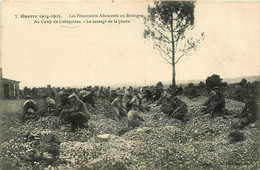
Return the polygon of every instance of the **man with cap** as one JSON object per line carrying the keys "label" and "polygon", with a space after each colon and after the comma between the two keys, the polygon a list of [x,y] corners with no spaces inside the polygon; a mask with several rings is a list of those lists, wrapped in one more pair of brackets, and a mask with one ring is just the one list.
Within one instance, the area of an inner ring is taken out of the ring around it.
{"label": "man with cap", "polygon": [[126,109],[126,112],[130,111],[132,107],[132,104],[134,100],[133,98],[133,94],[127,92],[124,96],[123,99],[123,104]]}
{"label": "man with cap", "polygon": [[241,124],[241,128],[243,128],[252,123],[252,125],[257,121],[260,119],[260,114],[259,97],[260,96],[255,93],[249,93],[249,95],[246,99],[246,102],[244,107],[240,116],[242,119]]}
{"label": "man with cap", "polygon": [[215,87],[216,96],[215,94],[213,101],[213,105],[212,109],[211,114],[212,117],[216,115],[214,114],[222,114],[222,117],[225,113],[225,98],[219,87]]}
{"label": "man with cap", "polygon": [[156,85],[157,88],[163,88],[163,86],[162,82],[158,82]]}
{"label": "man with cap", "polygon": [[161,105],[160,108],[161,112],[162,112],[168,115],[172,114],[177,107],[178,107],[175,101],[174,102],[174,97],[172,96],[166,96],[165,100],[164,101]]}
{"label": "man with cap", "polygon": [[[126,111],[123,106],[122,99],[124,95],[124,94],[121,90],[120,92],[119,90],[118,95],[111,104],[111,109],[113,113],[114,114],[119,118],[122,116],[126,116]],[[117,119],[116,117],[115,119]]]}
{"label": "man with cap", "polygon": [[130,128],[134,128],[139,127],[142,123],[139,121],[146,121],[139,115],[138,111],[138,107],[136,103],[133,103],[131,110],[127,113],[128,123],[128,127]]}
{"label": "man with cap", "polygon": [[59,97],[58,93],[55,88],[51,87],[51,85],[47,85],[47,96],[51,98],[57,102],[58,102],[58,95]]}
{"label": "man with cap", "polygon": [[146,87],[144,91],[144,95],[143,93],[144,96],[142,97],[146,99],[146,101],[150,101],[153,97],[153,95],[149,87]]}
{"label": "man with cap", "polygon": [[166,99],[171,97],[172,95],[172,90],[173,92],[172,88],[169,87],[166,91],[164,89],[163,91],[160,98],[158,100],[156,104],[157,106],[163,103]]}
{"label": "man with cap", "polygon": [[98,93],[97,97],[99,98],[103,98],[104,94],[104,87],[102,85],[101,87],[98,91]]}
{"label": "man with cap", "polygon": [[135,89],[133,92],[134,97],[138,99],[138,103],[136,104],[140,105],[142,102],[143,97],[142,96],[140,93],[140,92]]}
{"label": "man with cap", "polygon": [[28,115],[33,117],[37,116],[35,114],[37,113],[35,113],[37,110],[37,103],[28,95],[24,97],[27,99],[24,103],[23,106],[23,111],[21,119],[21,122],[24,122],[25,120],[25,116]]}
{"label": "man with cap", "polygon": [[154,94],[153,97],[153,98],[152,102],[154,102],[160,99],[161,96],[164,90],[163,91],[163,86],[162,82],[158,82],[155,87],[153,94]]}
{"label": "man with cap", "polygon": [[91,106],[91,107],[95,109],[96,108],[95,105],[93,97],[91,92],[84,89],[82,90],[78,93],[79,100],[80,99],[85,103],[86,103]]}
{"label": "man with cap", "polygon": [[141,110],[142,110],[141,106],[142,102],[142,97],[138,92],[136,89],[134,89],[132,95],[130,96],[132,96],[128,103],[127,102],[128,107],[127,112],[130,110],[131,110],[133,104],[137,104],[135,105]]}
{"label": "man with cap", "polygon": [[206,114],[212,111],[213,104],[215,96],[216,96],[216,92],[215,91],[211,89],[207,89],[208,94],[209,96],[205,102],[204,101],[203,108],[202,107],[201,111]]}
{"label": "man with cap", "polygon": [[117,90],[111,90],[111,95],[109,101],[111,103],[116,99],[118,95],[116,91]]}
{"label": "man with cap", "polygon": [[203,105],[204,106],[208,106],[209,105],[212,100],[213,102],[214,96],[215,98],[216,92],[215,91],[211,89],[207,89],[207,90],[209,97],[208,98]]}
{"label": "man with cap", "polygon": [[83,128],[88,128],[88,120],[90,119],[90,115],[83,101],[79,99],[77,95],[74,93],[68,97],[72,105],[71,108],[63,110],[61,113],[60,120],[61,118],[61,122],[65,122],[66,121],[71,124],[71,131],[74,132],[78,127]]}
{"label": "man with cap", "polygon": [[55,100],[50,97],[46,96],[48,95],[44,95],[41,97],[45,100],[47,108],[49,113],[53,115],[57,115],[57,106]]}
{"label": "man with cap", "polygon": [[111,97],[111,93],[110,86],[108,86],[104,92],[105,96],[105,97],[109,99]]}
{"label": "man with cap", "polygon": [[65,88],[64,90],[63,90],[59,92],[60,98],[60,100],[61,98],[60,103],[57,107],[58,107],[58,111],[60,112],[64,109],[68,109],[71,103],[70,102],[68,98],[73,92],[71,89],[66,90]]}
{"label": "man with cap", "polygon": [[174,97],[173,101],[174,101],[173,105],[175,108],[173,112],[172,113],[171,112],[169,116],[173,117],[182,121],[183,122],[186,120],[184,119],[186,114],[188,111],[187,104],[180,99],[179,99],[176,97]]}

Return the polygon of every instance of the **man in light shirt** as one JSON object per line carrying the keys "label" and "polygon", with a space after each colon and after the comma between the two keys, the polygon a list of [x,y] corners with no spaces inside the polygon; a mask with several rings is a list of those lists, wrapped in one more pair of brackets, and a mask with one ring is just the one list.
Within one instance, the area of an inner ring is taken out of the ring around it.
{"label": "man in light shirt", "polygon": [[23,107],[23,111],[21,119],[22,124],[25,120],[25,116],[28,115],[34,117],[36,116],[36,113],[35,113],[37,110],[37,104],[28,94],[26,97],[27,100],[24,102]]}
{"label": "man in light shirt", "polygon": [[124,107],[123,106],[122,99],[124,95],[124,93],[120,91],[118,94],[118,95],[111,104],[111,109],[113,113],[114,114],[118,117],[116,119],[121,117],[122,116],[126,116],[126,111]]}
{"label": "man in light shirt", "polygon": [[127,113],[128,123],[128,127],[133,128],[139,127],[142,123],[139,121],[146,121],[139,115],[138,111],[138,107],[136,103],[135,103],[132,105],[132,109]]}
{"label": "man in light shirt", "polygon": [[55,100],[50,97],[46,96],[48,95],[43,95],[43,97],[42,97],[46,103],[46,105],[48,112],[52,115],[57,115],[58,111],[57,110],[57,106]]}

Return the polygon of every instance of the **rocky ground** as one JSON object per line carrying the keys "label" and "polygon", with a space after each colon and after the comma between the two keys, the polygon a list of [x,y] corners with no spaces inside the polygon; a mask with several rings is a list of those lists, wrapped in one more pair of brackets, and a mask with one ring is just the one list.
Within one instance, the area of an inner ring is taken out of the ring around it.
{"label": "rocky ground", "polygon": [[[203,115],[200,110],[205,99],[204,95],[194,99],[189,99],[185,97],[180,98],[188,104],[189,110],[187,116],[187,121],[184,123],[176,119],[169,118],[156,107],[152,107],[149,112],[141,113],[145,120],[143,125],[122,135],[118,135],[119,131],[127,126],[126,118],[119,122],[109,119],[109,107],[105,101],[98,101],[97,106],[97,110],[93,112],[91,120],[89,122],[89,129],[79,129],[76,133],[69,132],[69,125],[60,125],[57,117],[48,116],[37,120],[30,120],[23,124],[19,123],[17,113],[7,114],[5,110],[1,115],[1,130],[3,138],[1,139],[2,169],[101,169],[207,169],[211,168],[216,169],[259,169],[260,162],[259,141],[260,136],[258,123],[254,126],[248,127],[243,130],[237,128],[241,119],[233,117],[241,112],[244,104],[233,100],[226,99],[226,107],[232,114],[224,118],[222,117],[211,118],[207,115]],[[238,134],[238,143],[232,140],[231,132]]]}

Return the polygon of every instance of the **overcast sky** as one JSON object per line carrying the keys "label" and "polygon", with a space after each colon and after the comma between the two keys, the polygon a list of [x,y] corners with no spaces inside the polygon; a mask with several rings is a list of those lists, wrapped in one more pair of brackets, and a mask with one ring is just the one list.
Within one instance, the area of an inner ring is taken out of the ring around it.
{"label": "overcast sky", "polygon": [[[131,18],[131,24],[32,24],[33,19],[15,19],[15,15],[28,14],[61,14],[65,20],[69,14],[140,14],[147,15],[147,9],[148,3],[143,2],[127,3],[95,3],[65,3],[12,3],[6,3],[2,4],[1,61],[4,77],[21,81],[21,86],[45,86],[49,83],[53,86],[92,85],[127,83],[139,83],[171,80],[172,67],[165,63],[157,50],[152,48],[152,41],[146,40],[142,37],[144,26],[142,18]],[[197,51],[190,56],[182,59],[176,66],[177,80],[203,79],[215,73],[225,78],[260,74],[260,43],[260,2],[197,2],[195,10],[195,27],[192,34],[205,33],[206,38]],[[76,28],[65,28],[61,26],[67,26]]]}

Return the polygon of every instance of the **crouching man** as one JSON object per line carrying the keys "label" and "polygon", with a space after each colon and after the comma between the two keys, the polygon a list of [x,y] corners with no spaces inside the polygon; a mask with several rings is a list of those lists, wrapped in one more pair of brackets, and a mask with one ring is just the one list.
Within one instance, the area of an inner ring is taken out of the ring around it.
{"label": "crouching man", "polygon": [[37,104],[28,94],[26,97],[27,100],[24,102],[23,107],[23,111],[21,119],[22,124],[24,121],[25,123],[25,116],[33,117],[33,118],[37,116],[35,112],[37,111]]}
{"label": "crouching man", "polygon": [[90,106],[95,109],[96,108],[95,105],[93,95],[92,93],[86,90],[81,90],[78,95],[79,99],[80,99],[85,103],[86,103],[88,108],[90,109],[89,105]]}
{"label": "crouching man", "polygon": [[141,121],[146,121],[139,115],[138,111],[138,107],[135,103],[134,105],[133,103],[132,108],[127,114],[128,122],[128,127],[130,128],[134,128],[138,127],[142,124]]}
{"label": "crouching man", "polygon": [[187,114],[188,110],[188,108],[186,107],[188,107],[186,103],[176,97],[172,100],[174,100],[174,104],[173,104],[176,109],[171,113],[168,115],[170,116],[180,120],[183,122],[185,122],[185,115]]}
{"label": "crouching man", "polygon": [[212,106],[213,105],[211,113],[211,117],[214,117],[215,115],[220,116],[224,116],[226,114],[225,107],[225,98],[219,87],[215,87],[216,95],[214,97],[213,102]]}
{"label": "crouching man", "polygon": [[124,93],[120,92],[119,91],[118,95],[111,104],[111,109],[114,115],[113,114],[114,118],[115,119],[117,120],[121,118],[121,116],[126,116],[126,111],[123,106],[122,101],[122,99],[124,95]]}
{"label": "crouching man", "polygon": [[74,93],[68,97],[72,105],[71,108],[63,110],[60,117],[62,123],[65,122],[67,122],[71,124],[71,131],[74,132],[75,132],[78,127],[81,128],[88,128],[88,120],[90,119],[90,115],[83,101],[79,99],[77,95]]}
{"label": "crouching man", "polygon": [[[46,96],[48,95],[43,95],[42,98],[44,99],[46,106],[46,108],[43,109],[46,109],[47,107],[47,110],[49,114],[46,115],[46,112],[45,115],[45,116],[50,115],[56,116],[58,115],[57,106],[55,100],[50,97]],[[41,112],[43,112],[42,110]]]}
{"label": "crouching man", "polygon": [[250,125],[254,126],[254,123],[260,119],[260,117],[259,112],[260,114],[259,108],[260,110],[259,103],[259,99],[257,95],[255,94],[249,94],[248,99],[247,97],[246,102],[243,110],[240,117],[242,118],[241,127],[242,128],[247,127],[245,126],[252,124]]}

